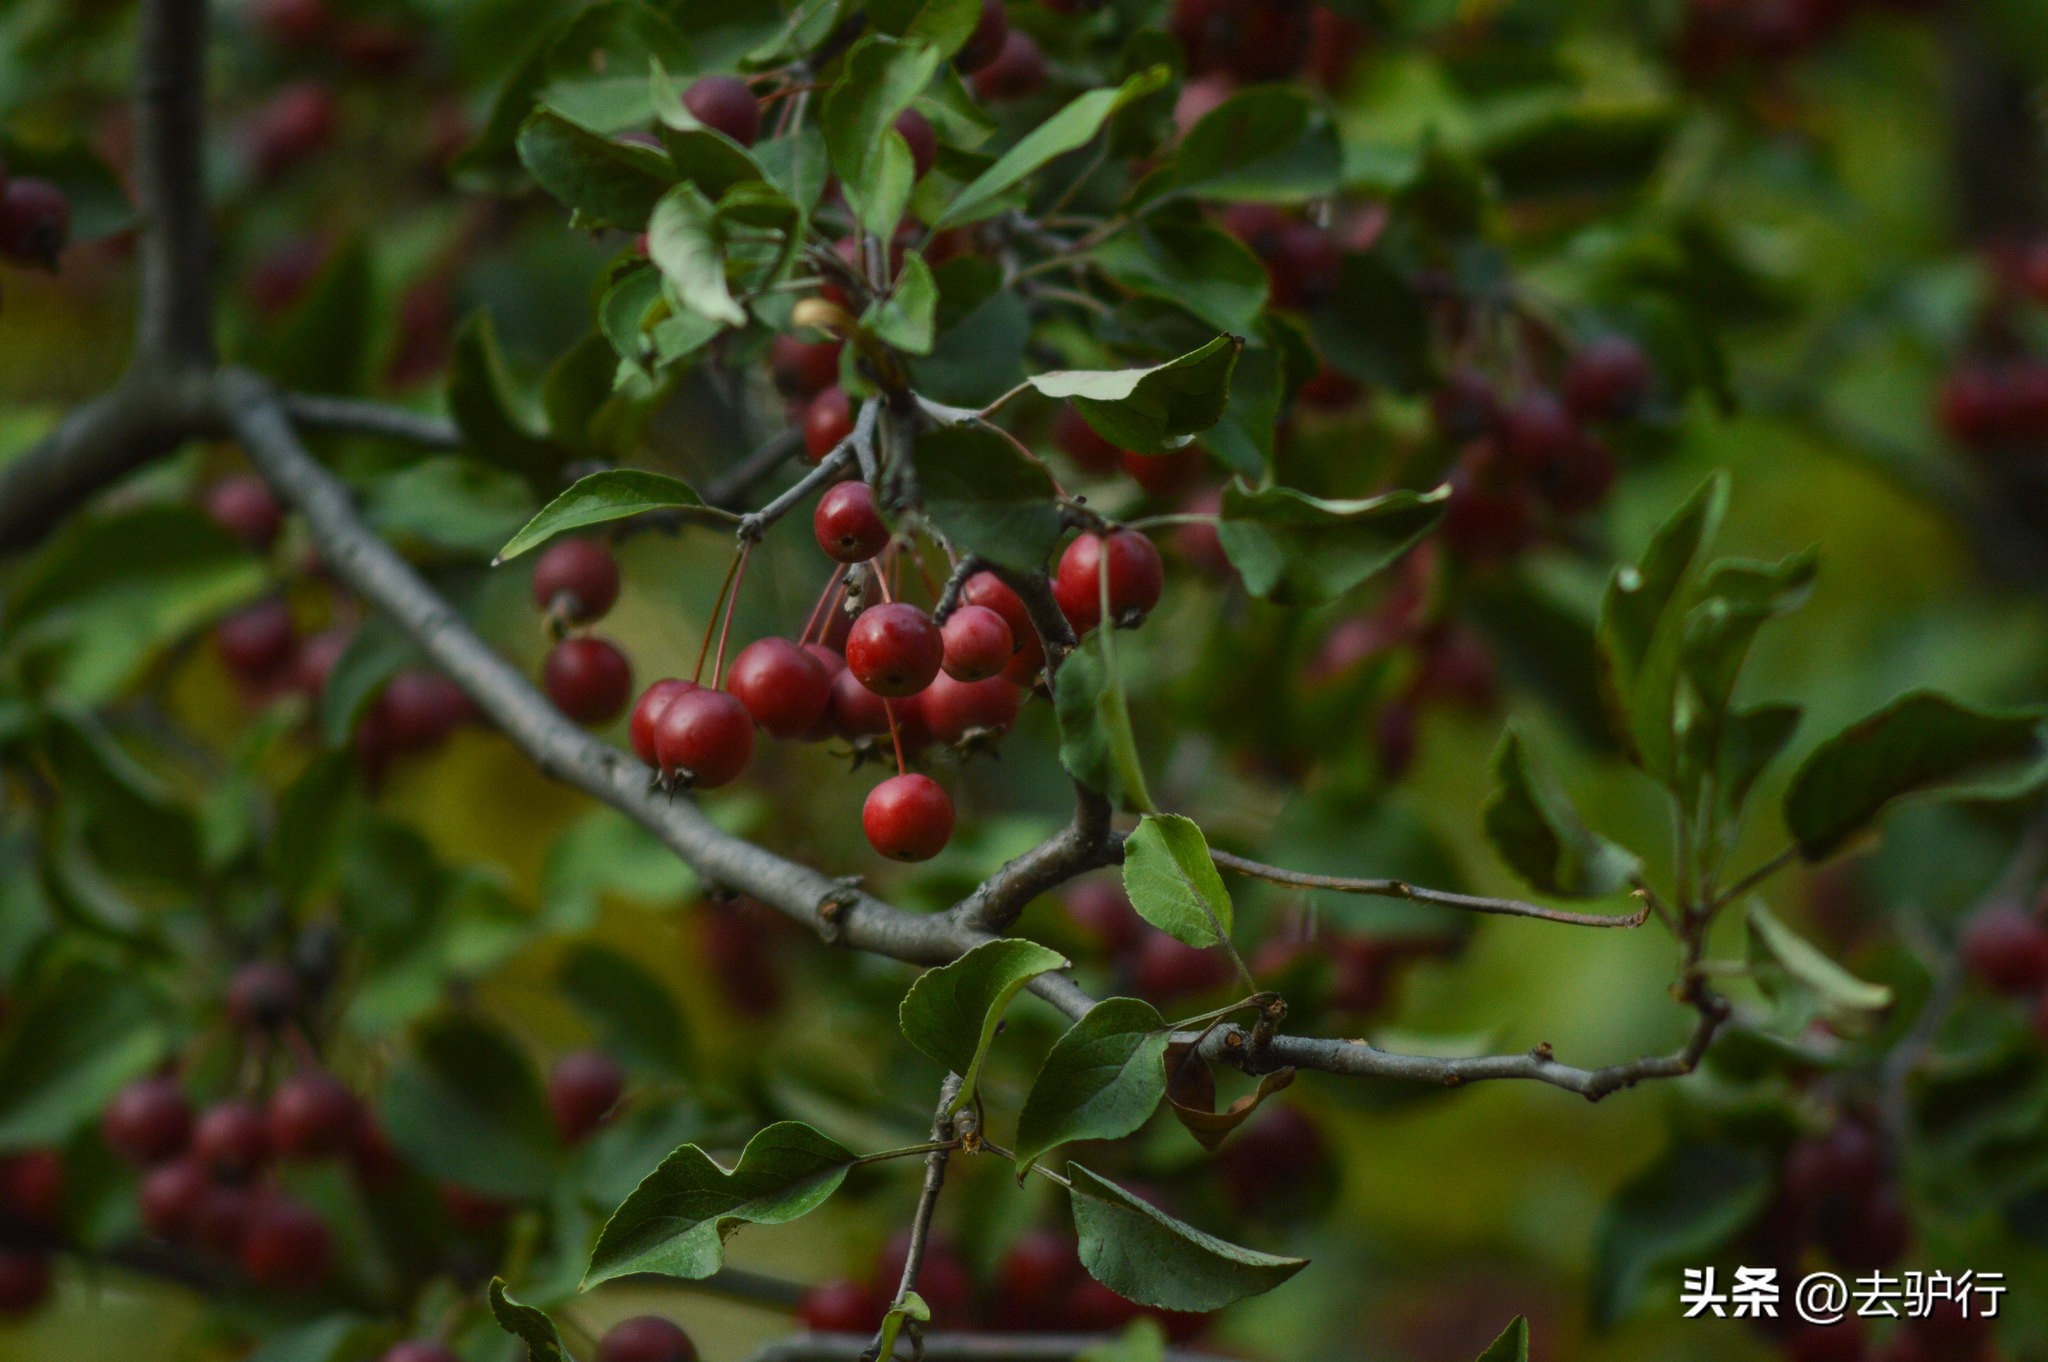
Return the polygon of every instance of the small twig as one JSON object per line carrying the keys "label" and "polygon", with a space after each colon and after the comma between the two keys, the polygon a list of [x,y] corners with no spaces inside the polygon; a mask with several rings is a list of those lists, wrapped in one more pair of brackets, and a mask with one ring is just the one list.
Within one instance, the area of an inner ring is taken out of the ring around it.
{"label": "small twig", "polygon": [[771,527],[819,488],[835,480],[872,440],[881,405],[880,401],[871,401],[864,405],[852,432],[836,446],[809,472],[760,510],[743,515],[737,532],[742,541],[758,541]]}
{"label": "small twig", "polygon": [[1716,895],[1712,902],[1712,908],[1718,909],[1737,899],[1781,869],[1799,858],[1800,850],[1797,845],[1787,847],[1731,884]]}
{"label": "small twig", "polygon": [[441,450],[459,449],[465,441],[455,423],[385,403],[321,395],[294,393],[283,396],[285,407],[295,424],[304,430],[385,438]]}
{"label": "small twig", "polygon": [[1401,880],[1338,877],[1286,870],[1215,849],[1211,855],[1220,868],[1268,881],[1293,887],[1401,899],[1484,914],[1524,917],[1573,925],[1603,928],[1632,928],[1640,926],[1650,913],[1647,901],[1637,912],[1623,916],[1578,913],[1520,901],[1427,889]]}
{"label": "small twig", "polygon": [[[903,1270],[891,1309],[901,1309],[915,1289],[930,1240],[932,1223],[951,1151],[961,1143],[954,1136],[955,1119],[951,1111],[959,1096],[963,1083],[961,1075],[949,1073],[942,1082],[932,1131],[933,1146],[926,1158],[924,1178],[910,1228],[910,1236]],[[863,1357],[880,1358],[883,1340],[879,1332]],[[913,1320],[906,1325],[915,1343],[921,1331],[919,1324]]]}

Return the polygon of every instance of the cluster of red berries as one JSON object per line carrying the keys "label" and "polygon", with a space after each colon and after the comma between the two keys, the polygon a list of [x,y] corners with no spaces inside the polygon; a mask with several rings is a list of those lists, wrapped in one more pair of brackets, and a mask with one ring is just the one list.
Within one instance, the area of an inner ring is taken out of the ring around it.
{"label": "cluster of red berries", "polygon": [[[981,1283],[957,1245],[941,1231],[935,1231],[927,1246],[916,1288],[931,1310],[933,1329],[990,1331],[1115,1333],[1145,1314],[1158,1318],[1172,1339],[1181,1343],[1199,1335],[1208,1323],[1205,1315],[1147,1310],[1119,1296],[1083,1271],[1074,1238],[1049,1230],[1033,1230],[1020,1236]],[[806,1327],[817,1332],[873,1334],[894,1299],[908,1251],[908,1233],[898,1233],[882,1248],[869,1277],[827,1280],[806,1293],[799,1305],[799,1317]]]}
{"label": "cluster of red berries", "polygon": [[1204,82],[1223,86],[1217,103],[1238,83],[1274,82],[1304,72],[1329,88],[1339,84],[1370,35],[1362,25],[1328,6],[1301,0],[1176,0],[1169,26],[1185,52],[1191,86]]}
{"label": "cluster of red berries", "polygon": [[[256,32],[275,49],[300,57],[332,58],[354,74],[373,79],[389,79],[417,65],[423,45],[417,29],[390,15],[337,14],[327,0],[265,0],[250,15]],[[249,163],[258,179],[273,180],[292,170],[330,146],[341,126],[340,102],[332,83],[321,77],[304,77],[285,86],[249,115],[240,131]]]}
{"label": "cluster of red berries", "polygon": [[70,238],[72,211],[69,199],[60,187],[49,180],[31,176],[10,176],[5,166],[0,164],[0,258],[56,272],[62,251]]}
{"label": "cluster of red berries", "polygon": [[1707,79],[1742,65],[1777,65],[1805,57],[1832,39],[1861,12],[1924,13],[1936,7],[1941,0],[1690,0],[1675,55],[1681,71],[1696,80]]}
{"label": "cluster of red berries", "polygon": [[2048,895],[2030,912],[2012,905],[1990,907],[1976,915],[1966,927],[1959,941],[1960,957],[1973,975],[1993,991],[2005,996],[2027,1001],[2034,1027],[2043,1040],[2048,1042],[2048,923],[2044,923],[2044,907],[2048,907]]}
{"label": "cluster of red berries", "polygon": [[1512,398],[1503,394],[1491,377],[1471,367],[1454,369],[1431,401],[1440,436],[1460,450],[1442,532],[1445,546],[1460,557],[1477,560],[1509,559],[1534,545],[1543,529],[1545,512],[1561,519],[1583,514],[1605,501],[1617,473],[1613,454],[1590,426],[1629,420],[1640,413],[1654,386],[1655,374],[1647,355],[1631,340],[1616,334],[1590,340],[1569,355],[1558,388],[1528,383]]}
{"label": "cluster of red berries", "polygon": [[599,725],[611,722],[623,712],[632,692],[631,668],[626,656],[614,643],[593,634],[567,632],[595,621],[610,611],[620,592],[620,570],[610,550],[594,540],[564,539],[551,546],[537,559],[532,576],[532,598],[558,636],[544,661],[542,677],[545,692],[563,713],[579,724]]}

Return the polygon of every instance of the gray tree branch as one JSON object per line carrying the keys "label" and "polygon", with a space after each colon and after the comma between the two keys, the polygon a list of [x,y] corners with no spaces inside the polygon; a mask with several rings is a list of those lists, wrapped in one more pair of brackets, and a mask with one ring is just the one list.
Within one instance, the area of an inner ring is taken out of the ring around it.
{"label": "gray tree branch", "polygon": [[211,236],[203,170],[205,63],[209,25],[207,0],[143,0],[136,91],[136,180],[143,224],[139,247],[141,277],[134,366],[145,370],[210,369],[214,362]]}

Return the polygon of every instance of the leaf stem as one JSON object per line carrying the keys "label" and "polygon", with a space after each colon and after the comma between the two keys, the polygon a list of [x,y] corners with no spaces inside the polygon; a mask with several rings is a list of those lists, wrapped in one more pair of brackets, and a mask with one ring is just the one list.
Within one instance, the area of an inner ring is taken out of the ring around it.
{"label": "leaf stem", "polygon": [[1738,898],[1799,857],[1800,851],[1796,844],[1786,847],[1724,889],[1714,898],[1712,906],[1717,909]]}

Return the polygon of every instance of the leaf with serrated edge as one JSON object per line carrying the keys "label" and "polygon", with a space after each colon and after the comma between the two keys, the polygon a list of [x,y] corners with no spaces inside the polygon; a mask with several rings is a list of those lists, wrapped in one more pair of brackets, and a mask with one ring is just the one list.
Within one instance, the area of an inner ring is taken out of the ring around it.
{"label": "leaf with serrated edge", "polygon": [[1065,967],[1071,962],[1057,952],[1028,940],[1009,938],[982,943],[950,963],[927,971],[914,982],[898,1010],[903,1035],[917,1048],[963,1079],[954,1110],[971,1100],[981,1064],[1009,1001],[1036,976]]}
{"label": "leaf with serrated edge", "polygon": [[738,517],[706,506],[699,495],[681,480],[640,470],[614,468],[585,476],[553,500],[504,545],[495,562],[504,563],[541,544],[558,533],[657,510],[672,509],[698,510],[715,517],[736,521]]}
{"label": "leaf with serrated edge", "polygon": [[1221,1240],[1171,1217],[1137,1196],[1080,1166],[1069,1163],[1070,1197],[1083,1263],[1092,1276],[1118,1294],[1139,1304],[1168,1310],[1208,1312],[1279,1286],[1308,1264],[1306,1259],[1269,1255]]}
{"label": "leaf with serrated edge", "polygon": [[1236,336],[1221,335],[1194,351],[1150,368],[1048,371],[1026,381],[1046,397],[1068,400],[1095,431],[1113,444],[1139,454],[1156,454],[1185,444],[1188,439],[1218,422],[1227,404],[1230,377],[1244,342]]}
{"label": "leaf with serrated edge", "polygon": [[1098,89],[1083,93],[1028,133],[962,190],[932,229],[941,230],[971,222],[995,212],[1008,190],[1051,161],[1089,143],[1111,115],[1129,103],[1165,86],[1172,76],[1168,68],[1159,65],[1133,75],[1113,89]]}
{"label": "leaf with serrated edge", "polygon": [[1480,1356],[1475,1362],[1528,1362],[1529,1352],[1529,1333],[1526,1317],[1518,1316]]}
{"label": "leaf with serrated edge", "polygon": [[1030,1162],[1059,1144],[1075,1140],[1120,1138],[1143,1126],[1167,1090],[1162,1060],[1168,1038],[1165,1021],[1151,1004],[1134,998],[1109,998],[1098,1003],[1054,1043],[1030,1089],[1018,1119],[1016,1152],[1020,1161]]}
{"label": "leaf with serrated edge", "polygon": [[494,1277],[489,1287],[488,1298],[494,1319],[505,1332],[519,1339],[526,1346],[528,1362],[571,1362],[554,1325],[545,1312],[514,1300],[507,1292],[504,1279]]}
{"label": "leaf with serrated edge", "polygon": [[1339,596],[1393,563],[1441,521],[1448,499],[1448,486],[1423,493],[1400,490],[1360,500],[1327,500],[1279,486],[1252,490],[1236,479],[1224,490],[1218,534],[1227,555],[1252,594],[1287,604],[1313,604]]}
{"label": "leaf with serrated edge", "polygon": [[1181,815],[1155,815],[1144,818],[1125,842],[1123,883],[1134,908],[1146,921],[1190,946],[1210,947],[1228,940],[1233,928],[1233,904],[1199,826]]}
{"label": "leaf with serrated edge", "polygon": [[816,1209],[842,1182],[857,1156],[819,1132],[799,1122],[787,1121],[768,1126],[750,1140],[731,1171],[722,1167],[695,1144],[681,1145],[648,1175],[607,1221],[595,1246],[583,1284],[585,1288],[629,1273],[646,1272],[689,1279],[707,1278],[721,1267],[723,1242],[743,1224],[783,1224]]}

